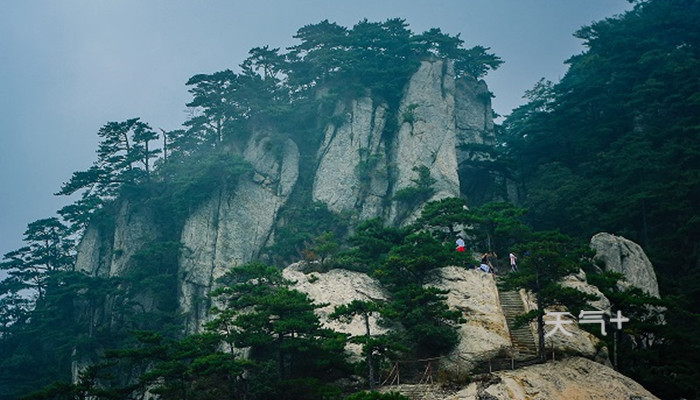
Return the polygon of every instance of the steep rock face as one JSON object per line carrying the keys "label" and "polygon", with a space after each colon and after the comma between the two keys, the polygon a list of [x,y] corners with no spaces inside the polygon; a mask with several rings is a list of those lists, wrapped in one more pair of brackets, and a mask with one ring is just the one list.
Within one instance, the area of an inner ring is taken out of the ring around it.
{"label": "steep rock face", "polygon": [[449,356],[444,366],[451,370],[471,370],[477,363],[488,360],[506,352],[511,348],[511,342],[505,316],[500,304],[494,276],[477,270],[468,270],[457,267],[446,267],[434,271],[428,284],[443,290],[449,290],[447,297],[447,303],[450,308],[458,310],[462,312],[466,322],[458,327],[461,340]]}
{"label": "steep rock face", "polygon": [[382,105],[375,105],[369,96],[351,101],[349,105],[340,103],[334,115],[342,120],[338,125],[331,123],[326,127],[324,139],[318,154],[319,163],[313,185],[313,196],[315,200],[325,202],[330,210],[337,212],[357,210],[361,220],[382,215],[382,203],[387,194],[389,185],[385,144],[382,139],[382,134],[386,120],[386,107]]}
{"label": "steep rock face", "polygon": [[622,274],[625,282],[621,282],[622,289],[626,288],[630,286],[639,288],[650,295],[656,297],[660,297],[656,275],[652,265],[645,253],[639,245],[623,237],[617,236],[607,233],[598,233],[592,237],[590,244],[591,248],[595,251],[595,260],[603,264],[605,270],[616,272]]}
{"label": "steep rock face", "polygon": [[111,259],[111,244],[106,236],[96,225],[89,225],[86,229],[77,248],[76,264],[75,269],[89,275],[96,276],[105,277],[109,275],[109,266]]}
{"label": "steep rock face", "polygon": [[[495,140],[493,133],[494,125],[490,99],[491,93],[484,81],[476,81],[464,79],[460,79],[456,81],[455,94],[455,121],[457,132],[458,144],[480,144],[493,145]],[[473,155],[468,152],[461,151],[457,154],[459,163],[471,159]]]}
{"label": "steep rock face", "polygon": [[132,257],[148,243],[158,238],[159,230],[147,210],[141,207],[135,207],[128,201],[123,201],[115,218],[112,229],[107,229],[94,225],[88,226],[77,250],[76,270],[95,276],[106,277],[121,276],[129,267]]}
{"label": "steep rock face", "polygon": [[115,221],[114,236],[109,276],[121,276],[126,270],[133,255],[147,243],[157,238],[158,234],[158,229],[152,218],[139,208],[133,207],[129,201],[123,203]]}
{"label": "steep rock face", "polygon": [[[326,202],[332,211],[354,211],[360,219],[385,216],[390,224],[399,225],[411,221],[420,210],[404,210],[402,204],[389,202],[398,191],[415,186],[414,180],[419,176],[414,167],[426,166],[435,182],[433,200],[460,195],[460,180],[458,168],[460,162],[477,159],[483,155],[463,150],[463,144],[491,144],[493,140],[493,122],[488,89],[484,83],[455,78],[454,69],[450,62],[437,60],[423,61],[416,73],[411,77],[396,111],[392,113],[385,104],[377,104],[369,96],[337,105],[334,121],[325,128],[324,139],[318,153],[318,168],[314,178],[313,193],[314,200]],[[386,127],[398,125],[397,132]]]}
{"label": "steep rock face", "polygon": [[396,176],[394,192],[414,185],[413,181],[417,176],[413,168],[417,166],[426,166],[430,171],[431,175],[436,181],[434,185],[435,193],[432,199],[439,199],[447,197],[455,197],[459,195],[459,180],[457,172],[457,145],[455,107],[455,87],[454,70],[451,63],[440,61],[432,62],[424,61],[409,83],[399,108],[399,121],[400,127],[396,143]]}
{"label": "steep rock face", "polygon": [[186,332],[196,331],[204,321],[210,306],[206,294],[212,290],[216,280],[231,268],[252,260],[258,256],[259,251],[270,241],[279,208],[287,201],[297,179],[299,154],[295,144],[289,140],[282,144],[281,155],[277,159],[270,151],[272,144],[268,136],[254,135],[243,156],[255,167],[254,177],[243,176],[235,190],[222,189],[188,218],[183,229],[181,240],[184,249],[180,258],[180,303],[182,311],[187,315]]}

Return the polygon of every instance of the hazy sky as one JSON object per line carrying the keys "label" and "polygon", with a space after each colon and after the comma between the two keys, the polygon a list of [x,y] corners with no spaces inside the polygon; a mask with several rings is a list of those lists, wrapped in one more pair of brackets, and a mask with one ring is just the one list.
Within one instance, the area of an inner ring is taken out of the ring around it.
{"label": "hazy sky", "polygon": [[292,37],[299,27],[326,19],[348,27],[364,18],[374,22],[396,17],[404,18],[416,34],[437,26],[450,35],[460,33],[467,46],[485,45],[505,61],[500,69],[488,75],[486,81],[495,96],[493,103],[496,113],[505,114],[523,102],[522,93],[542,77],[557,81],[567,69],[562,61],[584,49],[572,35],[581,26],[628,10],[632,7],[626,0],[363,0],[345,1],[321,0],[200,0],[28,0],[4,2],[0,20],[0,255],[19,247],[27,223],[51,216],[68,201],[53,195],[74,171],[87,169],[95,159],[98,129],[107,122],[139,117],[154,128],[175,129],[186,119],[184,104],[191,99],[184,84],[192,75],[236,68],[246,57],[249,49],[256,46],[286,47],[296,43]]}

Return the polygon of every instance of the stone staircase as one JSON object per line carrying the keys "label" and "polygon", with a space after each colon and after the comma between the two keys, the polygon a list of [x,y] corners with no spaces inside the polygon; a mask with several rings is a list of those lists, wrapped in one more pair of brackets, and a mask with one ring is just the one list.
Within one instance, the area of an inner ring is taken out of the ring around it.
{"label": "stone staircase", "polygon": [[517,328],[514,328],[516,316],[524,314],[525,310],[519,293],[515,291],[503,291],[499,290],[499,296],[501,305],[505,315],[511,338],[516,354],[513,356],[517,359],[529,359],[537,356],[537,346],[531,330],[527,323]]}

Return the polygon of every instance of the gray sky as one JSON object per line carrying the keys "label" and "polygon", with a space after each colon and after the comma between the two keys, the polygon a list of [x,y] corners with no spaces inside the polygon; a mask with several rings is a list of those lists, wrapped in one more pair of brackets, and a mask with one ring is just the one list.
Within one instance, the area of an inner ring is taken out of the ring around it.
{"label": "gray sky", "polygon": [[139,117],[154,128],[177,129],[186,118],[184,104],[191,99],[184,84],[192,75],[236,68],[246,57],[249,49],[256,46],[286,47],[296,43],[292,37],[299,27],[326,19],[349,27],[364,18],[377,22],[396,17],[404,18],[416,34],[437,26],[450,35],[460,33],[467,47],[485,45],[505,61],[499,70],[488,75],[485,80],[496,97],[493,102],[496,113],[505,114],[523,102],[521,95],[541,77],[556,81],[567,71],[563,61],[584,49],[572,35],[579,27],[630,9],[631,5],[625,0],[356,0],[352,1],[308,0],[288,1],[250,0],[27,0],[4,2],[0,16],[0,241],[0,255],[19,247],[24,230],[29,222],[54,215],[68,200],[53,195],[74,171],[87,169],[95,158],[98,129],[107,122]]}

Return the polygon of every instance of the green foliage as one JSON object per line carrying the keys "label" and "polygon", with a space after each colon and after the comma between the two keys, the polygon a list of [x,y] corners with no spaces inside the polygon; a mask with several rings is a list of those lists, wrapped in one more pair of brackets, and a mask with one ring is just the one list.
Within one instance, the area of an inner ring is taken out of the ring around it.
{"label": "green foliage", "polygon": [[447,229],[450,235],[455,235],[459,230],[464,229],[463,225],[469,222],[473,219],[472,215],[466,205],[464,199],[452,197],[435,201],[425,204],[420,217],[414,225],[432,230],[441,229]]}
{"label": "green foliage", "polygon": [[515,244],[529,239],[532,233],[531,229],[523,221],[523,217],[528,210],[516,206],[510,203],[500,202],[491,202],[470,210],[467,222],[471,227],[468,231],[474,240],[482,243],[485,248],[492,252],[500,253],[505,255]]}
{"label": "green foliage", "polygon": [[431,176],[430,171],[427,166],[421,165],[419,166],[414,166],[412,170],[417,173],[417,176],[411,180],[414,184],[414,186],[405,187],[395,192],[393,200],[401,203],[405,206],[404,214],[406,214],[428,200],[435,192],[433,186],[436,181],[436,179]]}
{"label": "green foliage", "polygon": [[337,306],[333,312],[328,316],[331,320],[335,319],[347,323],[351,322],[355,316],[362,316],[365,328],[365,333],[363,336],[353,337],[349,340],[353,342],[362,344],[362,351],[366,358],[367,374],[367,380],[369,388],[372,389],[375,384],[375,373],[378,360],[375,354],[380,355],[386,352],[387,348],[381,348],[382,340],[387,335],[376,335],[372,336],[370,328],[370,318],[373,314],[377,315],[382,312],[383,306],[377,302],[357,300],[355,300],[345,305]]}
{"label": "green foliage", "polygon": [[178,306],[177,275],[179,266],[178,261],[181,249],[181,243],[172,241],[155,241],[145,245],[131,257],[131,265],[125,272],[122,277],[121,289],[125,292],[124,296],[132,301],[137,309],[130,318],[129,325],[142,330],[151,330],[161,332],[178,331]]}
{"label": "green foliage", "polygon": [[378,171],[377,167],[382,160],[382,156],[379,154],[369,154],[369,149],[364,148],[359,150],[360,160],[358,164],[355,168],[355,173],[358,178],[360,187],[359,188],[360,191],[359,198],[364,201],[370,190],[373,179],[375,179],[375,175],[383,173]]}
{"label": "green foliage", "polygon": [[[81,273],[68,271],[57,271],[50,274],[45,281],[45,295],[36,301],[30,319],[11,325],[0,340],[0,399],[13,399],[54,382],[70,382],[71,355],[75,349],[87,354],[99,344],[107,345],[117,339],[116,335],[105,327],[98,329],[100,322],[100,312],[108,295],[114,292],[113,283],[109,283],[102,279],[89,277]],[[76,313],[76,307],[79,303],[93,306],[82,308],[83,313]],[[63,392],[64,386],[57,383],[52,390]],[[41,375],[35,372],[42,371]]]}
{"label": "green foliage", "polygon": [[395,108],[398,104],[398,99],[411,74],[417,69],[421,60],[434,56],[453,60],[458,77],[469,76],[475,79],[482,77],[488,70],[497,68],[501,63],[499,58],[487,52],[487,48],[479,46],[464,50],[462,40],[442,33],[438,28],[419,35],[412,34],[404,20],[395,18],[380,22],[360,21],[350,29],[338,25],[327,20],[300,28],[295,36],[301,43],[292,47],[288,57],[291,61],[290,66],[289,82],[302,90],[317,87],[342,88],[344,92],[354,94],[369,89],[372,95],[386,101]]}
{"label": "green foliage", "polygon": [[311,378],[321,380],[332,378],[345,368],[343,358],[344,336],[322,328],[314,310],[324,305],[316,305],[303,293],[290,289],[277,271],[261,264],[250,264],[243,267],[240,275],[237,267],[233,269],[222,280],[228,285],[212,295],[229,306],[223,312],[219,311],[216,319],[207,328],[217,332],[226,332],[226,340],[239,348],[250,347],[250,359],[260,363],[273,362],[277,365],[276,378],[281,385],[291,379]]}
{"label": "green foliage", "polygon": [[403,338],[415,357],[430,357],[440,354],[446,354],[458,343],[459,337],[455,328],[461,317],[461,312],[456,310],[450,310],[444,301],[448,292],[437,288],[420,286],[413,283],[409,283],[393,291],[393,300],[389,305],[387,316],[396,320],[402,324],[405,329]]}
{"label": "green foliage", "polygon": [[[530,102],[514,111],[505,123],[508,146],[518,161],[519,177],[527,207],[531,210],[529,218],[538,230],[558,227],[568,233],[585,236],[601,231],[618,232],[642,244],[664,274],[685,274],[697,261],[697,254],[693,249],[700,240],[693,205],[698,199],[697,167],[700,163],[697,142],[690,138],[697,128],[700,103],[696,99],[700,87],[695,72],[700,61],[700,51],[697,46],[698,32],[693,23],[700,14],[700,8],[695,1],[639,1],[631,12],[584,27],[575,35],[584,41],[587,51],[569,59],[570,69],[559,83],[541,82],[530,93]],[[674,259],[672,266],[668,258],[661,256],[670,248],[676,249],[683,259]]]}
{"label": "green foliage", "polygon": [[410,103],[404,110],[401,115],[402,119],[404,123],[408,123],[412,125],[415,121],[416,120],[415,111],[420,105],[416,103]]}
{"label": "green foliage", "polygon": [[372,391],[370,392],[361,392],[355,393],[345,398],[345,400],[408,400],[408,397],[404,396],[397,392],[381,393]]}
{"label": "green foliage", "polygon": [[400,286],[407,282],[412,282],[423,285],[428,274],[431,270],[452,264],[454,251],[453,247],[445,245],[428,232],[416,232],[405,237],[402,244],[394,247],[390,251],[383,266],[374,273],[384,284],[392,286]]}
{"label": "green foliage", "polygon": [[165,234],[173,238],[179,238],[180,230],[186,217],[190,215],[205,201],[210,199],[224,188],[231,192],[235,191],[240,178],[253,170],[250,164],[239,156],[219,151],[201,152],[184,159],[173,159],[158,170],[160,181],[150,186],[151,192],[147,198],[140,197],[136,199],[146,203],[154,212],[157,219]]}
{"label": "green foliage", "polygon": [[338,241],[337,241],[333,232],[325,232],[313,239],[313,244],[310,251],[314,253],[321,263],[322,264],[330,257],[337,253],[339,250],[340,245]]}
{"label": "green foliage", "polygon": [[334,252],[334,238],[344,237],[347,229],[347,220],[329,210],[326,204],[321,202],[314,202],[306,207],[288,207],[281,211],[282,219],[287,222],[277,229],[274,246],[264,250],[267,256],[278,265],[282,266],[301,259],[314,258],[311,254],[320,243],[322,252],[327,256]]}
{"label": "green foliage", "polygon": [[[515,110],[504,122],[505,134],[524,205],[530,210],[526,218],[537,229],[560,229],[569,234],[584,238],[601,231],[615,232],[641,244],[659,273],[662,293],[666,296],[697,294],[700,232],[695,204],[700,200],[699,180],[700,148],[696,139],[700,115],[698,68],[700,64],[700,32],[696,23],[700,15],[700,3],[694,0],[636,1],[632,11],[582,27],[575,36],[582,40],[587,50],[568,59],[569,70],[559,83],[541,81],[527,94],[529,102]],[[678,332],[696,335],[684,330],[687,322],[669,321],[669,330],[662,335],[674,339],[630,355],[633,362],[622,367],[622,372],[633,375],[658,395],[665,398],[698,398],[698,391],[690,388],[698,378],[688,370],[697,370],[697,348],[687,344],[691,340],[679,338]],[[660,357],[656,350],[669,351],[673,340],[689,350],[671,362],[669,357]],[[696,300],[688,303],[683,315],[694,322],[700,302]]]}
{"label": "green foliage", "polygon": [[515,251],[516,245],[529,241],[533,231],[524,223],[523,218],[527,211],[510,203],[500,202],[491,202],[475,208],[467,208],[464,200],[457,198],[448,198],[426,204],[420,217],[414,225],[414,229],[425,228],[438,235],[443,232],[450,243],[457,234],[463,236],[468,248],[476,252],[493,252],[497,254],[507,254],[511,251]]}
{"label": "green foliage", "polygon": [[[83,395],[98,398],[122,398],[132,392],[149,392],[164,399],[200,398],[217,398],[239,396],[246,392],[243,376],[250,366],[249,362],[237,359],[234,355],[218,351],[219,336],[209,333],[191,335],[179,340],[165,337],[159,334],[147,331],[135,331],[134,335],[138,342],[138,346],[126,349],[108,351],[105,355],[106,362],[96,366],[82,375],[78,386],[85,387]],[[120,385],[115,378],[126,371],[142,371],[137,381]],[[106,389],[102,386],[111,380]]]}
{"label": "green foliage", "polygon": [[87,219],[83,215],[91,215],[106,202],[118,196],[123,188],[140,184],[146,182],[150,177],[151,160],[157,156],[160,150],[151,148],[150,142],[156,140],[158,136],[147,123],[141,122],[138,117],[121,122],[108,122],[98,131],[98,135],[101,139],[97,151],[97,160],[88,170],[74,172],[70,180],[63,184],[57,195],[71,195],[77,192],[81,192],[81,200],[58,212],[71,222],[76,223],[86,223]]}
{"label": "green foliage", "polygon": [[3,260],[0,264],[0,270],[5,270],[8,276],[0,284],[0,296],[7,295],[16,295],[25,290],[35,290],[40,301],[46,293],[46,281],[52,273],[62,271],[69,271],[73,269],[75,255],[74,250],[75,243],[71,236],[70,229],[55,217],[37,220],[29,224],[24,234],[24,240],[26,246],[3,255]]}
{"label": "green foliage", "polygon": [[434,28],[414,37],[414,44],[425,54],[431,54],[439,57],[453,60],[455,65],[455,72],[458,77],[468,76],[474,79],[480,79],[490,70],[494,70],[502,64],[502,60],[498,57],[487,52],[489,49],[482,46],[476,46],[466,50],[462,47],[464,43],[459,34],[453,37],[444,33],[438,28]]}
{"label": "green foliage", "polygon": [[521,244],[514,249],[521,255],[518,265],[520,271],[506,275],[498,284],[506,290],[511,290],[523,288],[532,291],[537,296],[537,318],[539,342],[539,354],[542,359],[545,353],[544,326],[543,316],[545,308],[555,305],[564,305],[572,312],[576,313],[582,309],[588,300],[597,300],[596,296],[586,294],[575,289],[562,287],[560,283],[565,276],[576,273],[585,266],[591,255],[591,250],[586,246],[563,234],[556,232],[534,232],[529,241]]}
{"label": "green foliage", "polygon": [[342,253],[338,257],[338,264],[347,269],[368,273],[372,273],[383,265],[392,247],[400,244],[406,234],[400,228],[385,227],[379,217],[361,222],[357,226],[354,233],[348,240],[354,247]]}

